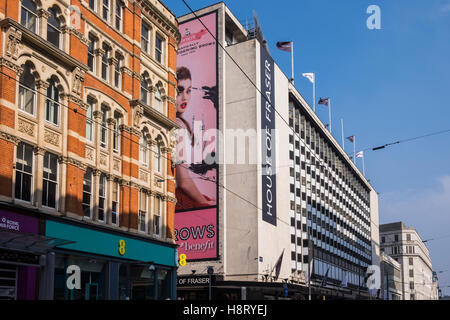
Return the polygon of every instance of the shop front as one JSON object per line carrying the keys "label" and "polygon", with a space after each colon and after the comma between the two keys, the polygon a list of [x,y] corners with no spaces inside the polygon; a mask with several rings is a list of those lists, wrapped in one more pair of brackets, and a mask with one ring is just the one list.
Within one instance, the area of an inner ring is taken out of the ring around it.
{"label": "shop front", "polygon": [[37,281],[38,272],[40,265],[40,252],[31,246],[39,237],[39,220],[36,218],[17,213],[4,209],[0,209],[0,300],[32,300],[36,299]]}
{"label": "shop front", "polygon": [[58,300],[159,300],[176,299],[176,245],[144,239],[132,235],[96,227],[83,225],[74,222],[70,223],[54,220],[47,220],[45,224],[45,235],[50,238],[64,238],[74,242],[55,249],[51,258],[53,262],[47,265],[48,276],[46,280],[52,289],[47,298]]}

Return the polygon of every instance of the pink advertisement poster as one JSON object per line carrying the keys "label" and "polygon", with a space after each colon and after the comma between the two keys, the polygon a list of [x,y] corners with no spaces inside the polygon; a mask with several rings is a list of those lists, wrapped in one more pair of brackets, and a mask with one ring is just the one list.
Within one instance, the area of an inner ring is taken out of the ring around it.
{"label": "pink advertisement poster", "polygon": [[176,225],[178,226],[175,231],[175,237],[179,246],[178,251],[179,254],[186,254],[188,261],[198,260],[213,259],[217,258],[217,210],[214,208],[211,209],[199,210],[187,212],[177,213],[176,220]]}
{"label": "pink advertisement poster", "polygon": [[217,179],[217,165],[214,160],[216,155],[216,136],[218,108],[217,71],[217,47],[215,39],[217,31],[217,13],[214,12],[180,24],[179,28],[182,38],[179,45],[177,59],[177,123],[180,127],[177,133],[176,168],[176,192],[177,202],[175,224],[180,254],[187,254],[187,261],[211,259],[217,258],[217,201],[218,187],[216,183]]}

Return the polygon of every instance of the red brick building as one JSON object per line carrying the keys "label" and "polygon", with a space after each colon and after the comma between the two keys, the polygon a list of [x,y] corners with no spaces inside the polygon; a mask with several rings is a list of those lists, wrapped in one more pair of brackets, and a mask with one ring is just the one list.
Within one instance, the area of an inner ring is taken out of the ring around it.
{"label": "red brick building", "polygon": [[[39,220],[39,229],[32,243],[42,241],[30,247],[28,242],[13,238],[11,229],[4,228],[0,234],[0,251],[16,250],[41,257],[41,262],[24,267],[0,257],[0,265],[11,272],[29,274],[26,281],[16,275],[18,285],[8,291],[18,299],[61,299],[174,298],[176,271],[174,228],[175,189],[171,155],[175,146],[172,135],[176,127],[176,53],[180,38],[175,15],[159,0],[50,0],[0,0],[0,152],[0,198],[2,210],[11,214]],[[68,264],[81,266],[81,289],[70,289],[57,286],[68,277],[67,268]],[[132,275],[146,263],[152,273],[144,280]],[[86,243],[87,234],[81,234],[86,227],[94,238],[91,244]],[[82,266],[94,258],[103,267]],[[94,274],[99,280],[93,284],[82,279]],[[123,238],[128,250],[120,249],[118,238]],[[28,288],[35,278],[34,289]],[[95,296],[89,291],[97,288]],[[60,240],[56,246],[53,237]],[[42,289],[44,284],[52,289]]]}

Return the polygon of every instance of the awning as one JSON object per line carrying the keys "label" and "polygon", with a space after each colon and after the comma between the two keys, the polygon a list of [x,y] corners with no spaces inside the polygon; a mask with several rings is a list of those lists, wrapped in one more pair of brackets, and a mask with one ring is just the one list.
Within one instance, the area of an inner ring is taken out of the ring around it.
{"label": "awning", "polygon": [[40,265],[39,261],[40,255],[45,254],[53,249],[63,245],[71,244],[76,242],[62,239],[48,237],[41,235],[17,232],[0,228],[0,263],[15,263],[23,265]]}

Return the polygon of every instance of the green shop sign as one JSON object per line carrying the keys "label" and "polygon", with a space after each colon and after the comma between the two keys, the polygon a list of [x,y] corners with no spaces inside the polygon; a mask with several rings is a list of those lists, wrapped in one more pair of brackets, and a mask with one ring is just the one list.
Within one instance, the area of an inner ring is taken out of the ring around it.
{"label": "green shop sign", "polygon": [[74,241],[74,243],[61,246],[59,248],[108,256],[146,262],[152,262],[156,264],[175,267],[176,263],[175,259],[176,249],[168,246],[160,245],[114,234],[94,230],[63,223],[47,220],[46,223],[46,236],[65,240]]}

